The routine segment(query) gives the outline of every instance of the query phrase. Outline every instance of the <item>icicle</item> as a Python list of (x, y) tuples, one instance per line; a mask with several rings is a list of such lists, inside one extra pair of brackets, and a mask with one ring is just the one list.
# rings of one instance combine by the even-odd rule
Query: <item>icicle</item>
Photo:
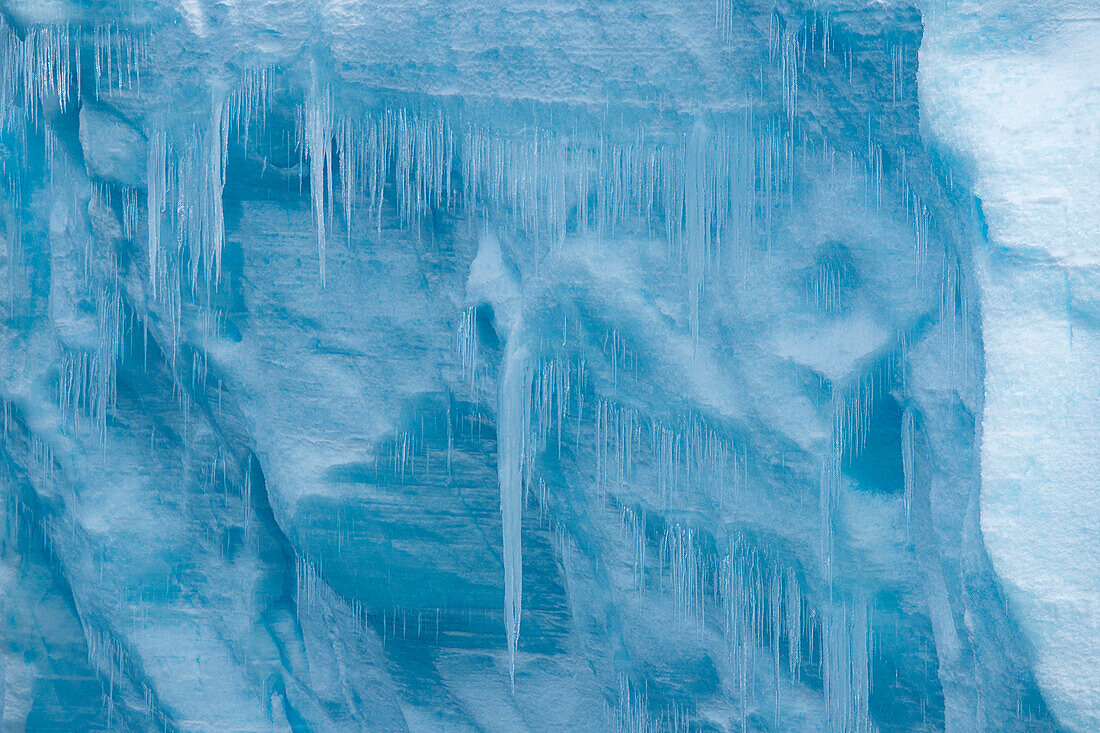
[(206, 207), (204, 211), (206, 218), (204, 229), (206, 235), (203, 242), (206, 255), (207, 276), (216, 284), (220, 278), (221, 258), (224, 245), (224, 229), (223, 198), (228, 152), (228, 138), (229, 116), (227, 112), (226, 100), (219, 100), (214, 102), (210, 129), (208, 133), (207, 148), (208, 160), (204, 178)]
[(901, 433), (904, 489), (904, 504), (907, 536), (910, 529), (912, 506), (915, 490), (915, 454), (914, 417), (912, 408), (906, 408), (903, 414)]
[(463, 380), (467, 382), (472, 391), (476, 385), (475, 379), (477, 370), (478, 354), (478, 344), (476, 320), (476, 308), (470, 307), (463, 311), (458, 331), (457, 342), (461, 367), (461, 373)]
[(796, 681), (800, 680), (802, 659), (802, 604), (801, 589), (793, 571), (787, 570), (784, 583), (786, 594), (786, 627), (788, 643), (788, 667), (792, 680)]
[(161, 218), (165, 210), (166, 202), (166, 169), (167, 159), (166, 140), (163, 132), (155, 130), (148, 133), (147, 192), (148, 260), (149, 274), (152, 297), (156, 299), (158, 289), (157, 285), (160, 255)]
[(675, 609), (681, 620), (690, 621), (702, 627), (703, 619), (703, 570), (699, 551), (696, 545), (695, 532), (692, 528), (686, 528), (679, 525), (672, 525), (667, 530), (661, 546), (661, 564), (667, 568), (669, 589)]
[(498, 414), (498, 467), (503, 536), (503, 553), (505, 572), (505, 620), (509, 651), (511, 685), (515, 688), (515, 660), (522, 610), (522, 511), (524, 467), (531, 449), (529, 432), (531, 383), (530, 354), (526, 346), (522, 344), (518, 325), (509, 336), (505, 349), (500, 386)]
[(783, 93), (783, 106), (786, 113), (789, 125), (793, 125), (797, 104), (799, 61), (801, 50), (799, 42), (799, 35), (797, 30), (788, 31), (784, 30), (781, 35), (779, 55), (780, 76)]
[(713, 207), (711, 202), (710, 173), (707, 168), (707, 144), (708, 132), (701, 121), (697, 121), (690, 136), (685, 167), (684, 198), (686, 241), (685, 246), (689, 280), (690, 326), (692, 337), (697, 340), (699, 336), (699, 314), (702, 284), (711, 228), (710, 216)]
[(830, 730), (852, 731), (856, 733), (868, 732), (872, 729), (869, 708), (869, 688), (870, 636), (867, 604), (858, 602), (834, 604), (827, 608), (825, 616), (822, 662), (827, 716)]
[(323, 289), (326, 279), (326, 223), (328, 215), (326, 191), (332, 184), (332, 154), (331, 150), (334, 124), (331, 94), (327, 89), (322, 90), (317, 79), (317, 73), (314, 67), (310, 90), (306, 103), (304, 124), (306, 128), (304, 132), (305, 151), (309, 161), (310, 194), (317, 235), (320, 280)]
[(346, 237), (350, 244), (353, 221), (353, 210), (355, 199), (359, 191), (359, 154), (357, 142), (359, 138), (357, 131), (353, 127), (352, 121), (346, 119), (341, 121), (336, 139), (340, 173), (342, 198)]
[(499, 241), (489, 232), (481, 237), (477, 256), (471, 264), (467, 282), (467, 296), (472, 303), (492, 303), (496, 328), (504, 337), (504, 353), (500, 369), (497, 418), (497, 455), (503, 539), (503, 561), (505, 572), (505, 620), (509, 651), (511, 681), (514, 689), (515, 661), (522, 610), (522, 554), (521, 539), (524, 487), (534, 450), (531, 426), (533, 358), (527, 342), (523, 322), (522, 290), (511, 266), (506, 265)]

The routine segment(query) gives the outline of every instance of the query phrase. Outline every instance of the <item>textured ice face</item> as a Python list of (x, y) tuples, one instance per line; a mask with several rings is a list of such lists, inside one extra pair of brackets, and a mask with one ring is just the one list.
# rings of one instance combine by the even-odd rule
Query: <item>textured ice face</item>
[(4, 285), (0, 394), (4, 397), (3, 716), (10, 725), (255, 730), (704, 730), (1037, 729), (1053, 727), (986, 553), (978, 512), (984, 362), (971, 250), (981, 231), (950, 167), (930, 159), (919, 136), (916, 67), (922, 17), (906, 4), (591, 4), (185, 2), (175, 4), (5, 3), (3, 89)]

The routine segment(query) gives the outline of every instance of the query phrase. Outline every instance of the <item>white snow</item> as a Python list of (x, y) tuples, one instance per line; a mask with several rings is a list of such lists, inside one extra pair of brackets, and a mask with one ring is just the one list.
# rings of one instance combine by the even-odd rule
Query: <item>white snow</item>
[(1100, 728), (1100, 538), (1100, 327), (1096, 317), (1100, 303), (1100, 168), (1100, 22), (1094, 3), (1069, 0), (1047, 2), (1021, 1), (992, 3), (930, 2), (920, 68), (922, 114), (929, 136), (957, 160), (981, 206), (987, 228), (987, 244), (974, 258), (981, 291), (982, 331), (985, 354), (985, 398), (981, 448), (982, 483), (981, 518), (987, 546), (1011, 607), (1036, 653), (1036, 679), (1059, 722), (1076, 731)]

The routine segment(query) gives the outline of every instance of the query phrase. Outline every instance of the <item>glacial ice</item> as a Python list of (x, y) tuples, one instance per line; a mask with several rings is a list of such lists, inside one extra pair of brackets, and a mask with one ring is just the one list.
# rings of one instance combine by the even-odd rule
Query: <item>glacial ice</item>
[(932, 42), (922, 48), (922, 99), (931, 138), (951, 155), (965, 159), (965, 182), (980, 200), (986, 237), (973, 256), (982, 296), (982, 328), (985, 363), (981, 512), (982, 531), (996, 572), (1034, 652), (1036, 677), (1054, 714), (1067, 727), (1083, 731), (1100, 728), (1098, 625), (1100, 621), (1100, 541), (1095, 532), (1100, 462), (1100, 383), (1095, 356), (1100, 345), (1096, 304), (1100, 289), (1100, 214), (1095, 193), (1100, 183), (1100, 88), (1095, 84), (1100, 63), (1100, 28), (1094, 3), (1064, 2), (948, 6), (931, 15)]
[(178, 0), (0, 0), (0, 313), (0, 512), (0, 716), (4, 730), (387, 731), (1091, 730), (1100, 725), (1094, 479), (1097, 457), (1096, 304), (1097, 28), (1087, 3), (814, 0), (516, 4), (481, 0)]

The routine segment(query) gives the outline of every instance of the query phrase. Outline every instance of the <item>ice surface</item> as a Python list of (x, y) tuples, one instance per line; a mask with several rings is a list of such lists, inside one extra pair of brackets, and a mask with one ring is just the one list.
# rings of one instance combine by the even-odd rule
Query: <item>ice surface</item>
[(1095, 728), (1095, 546), (1089, 495), (1096, 455), (1092, 183), (1096, 127), (1094, 22), (1069, 4), (1041, 23), (1039, 6), (712, 0), (506, 4), (488, 0), (79, 2), (0, 0), (0, 288), (0, 492), (0, 715), (5, 729), (476, 731), (1042, 730)]

